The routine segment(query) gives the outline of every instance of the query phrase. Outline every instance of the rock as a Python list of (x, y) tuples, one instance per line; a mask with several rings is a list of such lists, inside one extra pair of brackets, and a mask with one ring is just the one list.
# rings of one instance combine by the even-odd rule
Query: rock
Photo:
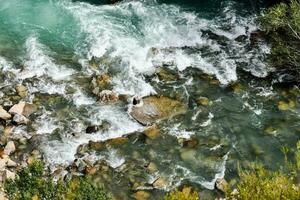
[(7, 163), (5, 159), (0, 159), (0, 171), (3, 171), (5, 168), (6, 167), (6, 163)]
[(115, 138), (107, 140), (105, 143), (110, 146), (114, 146), (113, 147), (122, 145), (128, 142), (130, 140), (126, 137), (117, 137), (119, 138)]
[(278, 109), (282, 111), (284, 111), (295, 107), (295, 105), (296, 105), (294, 101), (290, 100), (287, 101), (289, 102), (283, 101), (279, 101), (278, 104)]
[(28, 92), (26, 87), (24, 85), (20, 84), (19, 83), (16, 87), (16, 91), (19, 96), (23, 98), (27, 96), (27, 92)]
[(26, 103), (22, 101), (20, 102), (19, 103), (14, 105), (14, 106), (10, 108), (9, 113), (15, 115), (13, 114), (17, 114), (22, 115), (25, 108)]
[(9, 155), (15, 151), (16, 149), (15, 145), (13, 141), (9, 141), (6, 145), (4, 149), (4, 153), (5, 155)]
[(178, 75), (173, 73), (169, 70), (163, 68), (159, 68), (156, 73), (159, 79), (159, 80), (167, 82), (177, 81), (175, 80), (179, 79), (179, 76)]
[(233, 93), (240, 93), (242, 88), (241, 84), (239, 83), (234, 83), (231, 85), (231, 89), (235, 92)]
[(7, 120), (8, 120), (12, 117), (11, 114), (9, 114), (6, 110), (5, 111), (1, 105), (0, 107), (0, 119)]
[(201, 97), (197, 99), (197, 103), (200, 105), (204, 106), (208, 106), (209, 104), (209, 99), (205, 97)]
[(144, 131), (144, 133), (147, 137), (151, 139), (155, 139), (159, 135), (160, 131), (157, 125), (155, 124), (151, 126), (146, 128)]
[(13, 118), (13, 122), (17, 124), (17, 125), (26, 124), (24, 125), (28, 124), (29, 120), (30, 119), (28, 119), (24, 116), (19, 114), (15, 114)]
[(228, 186), (228, 185), (227, 181), (223, 178), (218, 178), (215, 183), (215, 188), (223, 192), (225, 192)]
[(100, 92), (99, 96), (99, 100), (104, 103), (114, 102), (118, 101), (118, 94), (115, 93), (115, 92), (108, 90), (104, 90)]
[(196, 151), (193, 149), (184, 149), (181, 153), (180, 155), (182, 160), (185, 161), (190, 162), (194, 162), (196, 159)]
[(95, 82), (95, 86), (102, 88), (106, 88), (104, 87), (109, 83), (110, 79), (110, 77), (106, 74), (102, 74), (98, 76), (94, 79), (92, 80)]
[(9, 113), (14, 115), (17, 114), (22, 115), (26, 117), (28, 117), (37, 110), (36, 106), (32, 104), (30, 104), (22, 101), (17, 104), (16, 104), (10, 108)]
[(153, 172), (157, 171), (157, 167), (155, 163), (151, 162), (150, 162), (146, 168), (150, 173), (155, 173)]
[(7, 167), (16, 167), (17, 165), (17, 163), (10, 159), (7, 159), (7, 164), (6, 162)]
[(98, 127), (98, 126), (93, 125), (95, 126), (90, 126), (86, 128), (86, 133), (88, 133), (88, 134), (97, 132), (99, 130)]
[(9, 200), (6, 198), (6, 194), (5, 193), (1, 188), (0, 193), (0, 200)]
[(149, 96), (142, 99), (140, 104), (136, 105), (133, 105), (131, 111), (130, 110), (130, 115), (139, 122), (144, 125), (148, 125), (160, 120), (166, 119), (184, 113), (186, 110), (186, 106), (180, 102), (175, 100), (173, 100), (167, 97), (159, 96)]
[(144, 191), (138, 191), (132, 195), (134, 199), (139, 200), (147, 200), (150, 196), (150, 194), (148, 192)]
[(16, 175), (15, 173), (10, 171), (6, 169), (4, 172), (4, 177), (3, 175), (4, 180), (10, 179), (14, 180)]
[(183, 147), (186, 148), (193, 148), (197, 146), (198, 144), (198, 140), (196, 138), (193, 138), (183, 141)]
[(163, 178), (159, 178), (153, 182), (153, 187), (158, 189), (162, 189), (166, 187), (167, 183), (166, 182)]
[(85, 169), (85, 174), (89, 175), (93, 175), (97, 172), (97, 168), (95, 167), (91, 167), (87, 166)]

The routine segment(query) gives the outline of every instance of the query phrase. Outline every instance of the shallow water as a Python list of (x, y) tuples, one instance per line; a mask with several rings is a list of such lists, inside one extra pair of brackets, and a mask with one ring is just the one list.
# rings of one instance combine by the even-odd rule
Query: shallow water
[[(280, 147), (284, 145), (292, 146), (299, 137), (299, 110), (297, 106), (299, 93), (297, 88), (284, 89), (274, 86), (269, 79), (265, 78), (271, 70), (264, 62), (270, 48), (262, 41), (251, 42), (250, 33), (258, 29), (255, 21), (259, 6), (255, 1), (198, 1), (187, 3), (183, 1), (125, 1), (111, 5), (100, 3), (63, 0), (0, 0), (0, 87), (5, 95), (9, 95), (17, 83), (23, 83), (30, 91), (25, 100), (39, 105), (39, 110), (32, 120), (30, 127), (16, 127), (12, 136), (17, 138), (21, 135), (29, 138), (33, 135), (40, 138), (38, 148), (43, 152), (45, 161), (50, 165), (70, 165), (76, 157), (77, 147), (90, 141), (102, 141), (143, 130), (143, 126), (130, 117), (127, 111), (130, 101), (111, 105), (101, 105), (92, 93), (91, 84), (92, 77), (107, 72), (112, 78), (112, 90), (128, 97), (156, 94), (163, 95), (182, 101), (189, 108), (185, 114), (159, 123), (162, 135), (156, 140), (132, 140), (124, 146), (99, 152), (89, 152), (91, 159), (98, 160), (105, 159), (117, 174), (113, 178), (114, 192), (122, 190), (131, 191), (126, 182), (129, 178), (122, 174), (121, 166), (128, 165), (128, 174), (135, 174), (133, 179), (148, 183), (163, 176), (167, 183), (164, 190), (169, 190), (182, 184), (192, 184), (200, 188), (213, 189), (216, 178), (224, 176), (229, 179), (236, 176), (236, 167), (238, 163), (245, 167), (249, 162), (257, 160), (272, 168), (279, 166), (281, 158)], [(111, 124), (109, 131), (86, 135), (85, 128), (92, 124), (101, 124), (103, 120)], [(191, 149), (183, 148), (179, 138), (196, 138), (199, 142), (196, 148)], [(143, 169), (142, 164), (150, 161), (156, 163), (158, 171), (151, 175)], [(296, 105), (285, 111), (278, 110), (278, 101), (293, 101)], [(158, 70), (163, 68), (169, 74), (173, 74), (174, 80), (160, 80)], [(202, 106), (196, 103), (199, 97), (207, 97), (210, 105)], [(91, 60), (97, 58), (101, 60), (95, 65), (91, 65)], [(111, 188), (111, 183), (107, 183), (107, 187)]]

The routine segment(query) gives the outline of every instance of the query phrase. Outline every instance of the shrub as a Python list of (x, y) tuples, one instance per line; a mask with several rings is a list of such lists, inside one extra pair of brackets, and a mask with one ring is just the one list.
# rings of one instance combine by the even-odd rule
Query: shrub
[[(249, 171), (243, 170), (239, 170), (240, 182), (236, 185), (237, 192), (226, 191), (226, 195), (227, 199), (248, 200), (264, 200), (277, 199), (296, 200), (300, 200), (300, 184), (296, 182), (299, 175), (299, 170), (298, 166), (300, 151), (300, 140), (297, 144), (296, 159), (296, 165), (291, 163), (287, 161), (287, 156), (285, 155), (288, 172), (280, 171), (269, 171), (257, 164), (253, 164)], [(285, 153), (287, 153), (286, 148), (285, 149)]]
[[(13, 200), (31, 200), (35, 199), (56, 200), (66, 199), (71, 200), (110, 200), (111, 198), (100, 185), (95, 185), (90, 181), (86, 178), (81, 177), (70, 181), (66, 183), (60, 182), (62, 181), (54, 182), (44, 171), (44, 166), (42, 162), (38, 161), (35, 161), (27, 167), (22, 169), (18, 172), (15, 180), (6, 180), (4, 184), (4, 188), (8, 199)], [(72, 193), (72, 195), (68, 194)]]
[(274, 6), (266, 10), (263, 15), (259, 20), (262, 27), (268, 34), (268, 38), (271, 45), (271, 53), (269, 57), (269, 61), (270, 65), (275, 67), (280, 70), (285, 69), (291, 70), (299, 75), (300, 73), (300, 9), (300, 4), (299, 0), (292, 0), (288, 3), (281, 3)]
[(175, 190), (169, 193), (165, 196), (164, 200), (197, 200), (199, 199), (198, 194), (196, 191), (191, 191), (193, 190), (189, 187), (186, 187), (181, 190), (183, 191)]

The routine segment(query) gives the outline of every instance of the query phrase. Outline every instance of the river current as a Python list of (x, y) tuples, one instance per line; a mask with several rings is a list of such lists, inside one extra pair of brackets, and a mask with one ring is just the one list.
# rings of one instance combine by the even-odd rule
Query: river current
[[(100, 160), (106, 161), (117, 175), (113, 175), (112, 182), (105, 184), (114, 192), (132, 190), (125, 181), (130, 180), (150, 183), (162, 176), (166, 182), (163, 188), (153, 193), (159, 193), (187, 183), (203, 189), (213, 190), (216, 178), (236, 178), (237, 165), (247, 166), (249, 162), (260, 161), (270, 168), (278, 168), (282, 155), (279, 149), (285, 145), (293, 146), (299, 137), (299, 88), (281, 88), (274, 86), (267, 76), (272, 69), (266, 65), (266, 57), (270, 50), (263, 40), (250, 37), (259, 29), (256, 20), (261, 10), (255, 1), (181, 1), (127, 0), (112, 4), (106, 4), (99, 1), (41, 0), (0, 0), (0, 97), (4, 99), (11, 94), (17, 84), (23, 83), (28, 90), (28, 95), (22, 99), (39, 105), (39, 109), (29, 126), (19, 126), (13, 129), (12, 138), (34, 138), (33, 145), (43, 153), (43, 159), (51, 167), (67, 167), (77, 158), (77, 148), (92, 141), (102, 141), (141, 131), (145, 128), (128, 114), (128, 109), (133, 96), (143, 97), (151, 95), (162, 95), (182, 101), (188, 108), (186, 113), (159, 123), (161, 139), (143, 142), (134, 140), (124, 147), (107, 149), (101, 152), (89, 151), (84, 157), (93, 162)], [(127, 102), (116, 104), (101, 104), (92, 92), (91, 85), (92, 78), (103, 73), (110, 74), (111, 91), (128, 97)], [(87, 135), (86, 127), (92, 124), (100, 124), (104, 121), (110, 123), (110, 129)], [(155, 163), (158, 170), (154, 173), (148, 173), (137, 166), (146, 161)], [(182, 148), (181, 140), (196, 139), (198, 145), (194, 148)], [(2, 100), (5, 105), (17, 103), (18, 99)], [(170, 79), (161, 78), (162, 69), (164, 74), (171, 75)], [(289, 104), (288, 109), (280, 109), (283, 103)], [(126, 165), (130, 166), (125, 173), (121, 171)], [(197, 104), (199, 98), (205, 101)], [(142, 189), (150, 189), (144, 184)]]

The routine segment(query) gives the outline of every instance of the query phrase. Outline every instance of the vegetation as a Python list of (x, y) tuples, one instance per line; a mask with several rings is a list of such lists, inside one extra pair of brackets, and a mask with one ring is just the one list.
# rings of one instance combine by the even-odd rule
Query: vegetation
[(292, 0), (287, 3), (281, 3), (274, 6), (266, 10), (265, 14), (259, 19), (263, 29), (267, 32), (268, 38), (271, 44), (271, 52), (269, 60), (270, 65), (275, 67), (279, 70), (288, 70), (294, 73), (295, 79), (300, 73), (300, 10), (300, 0)]
[(193, 190), (189, 187), (186, 187), (181, 190), (183, 191), (175, 190), (169, 193), (165, 196), (164, 200), (197, 200), (199, 199), (198, 194), (196, 191), (191, 191)]
[(69, 200), (108, 200), (112, 198), (107, 194), (101, 186), (93, 184), (86, 178), (77, 178), (70, 181), (66, 183), (60, 182), (62, 181), (54, 182), (44, 171), (44, 167), (43, 163), (39, 161), (35, 161), (27, 167), (19, 171), (15, 180), (7, 180), (4, 185), (4, 188), (8, 199), (15, 200), (35, 200), (39, 199), (54, 200), (68, 199)]
[(236, 185), (237, 192), (233, 192), (229, 190), (226, 193), (227, 199), (248, 200), (258, 200), (281, 199), (296, 200), (300, 199), (300, 193), (299, 174), (300, 170), (299, 166), (300, 160), (300, 140), (297, 144), (297, 150), (295, 154), (296, 164), (293, 164), (287, 160), (287, 148), (284, 148), (285, 158), (288, 171), (284, 172), (283, 170), (279, 171), (269, 171), (257, 164), (253, 164), (250, 170), (246, 171), (240, 170), (239, 177), (240, 175), (240, 182)]

